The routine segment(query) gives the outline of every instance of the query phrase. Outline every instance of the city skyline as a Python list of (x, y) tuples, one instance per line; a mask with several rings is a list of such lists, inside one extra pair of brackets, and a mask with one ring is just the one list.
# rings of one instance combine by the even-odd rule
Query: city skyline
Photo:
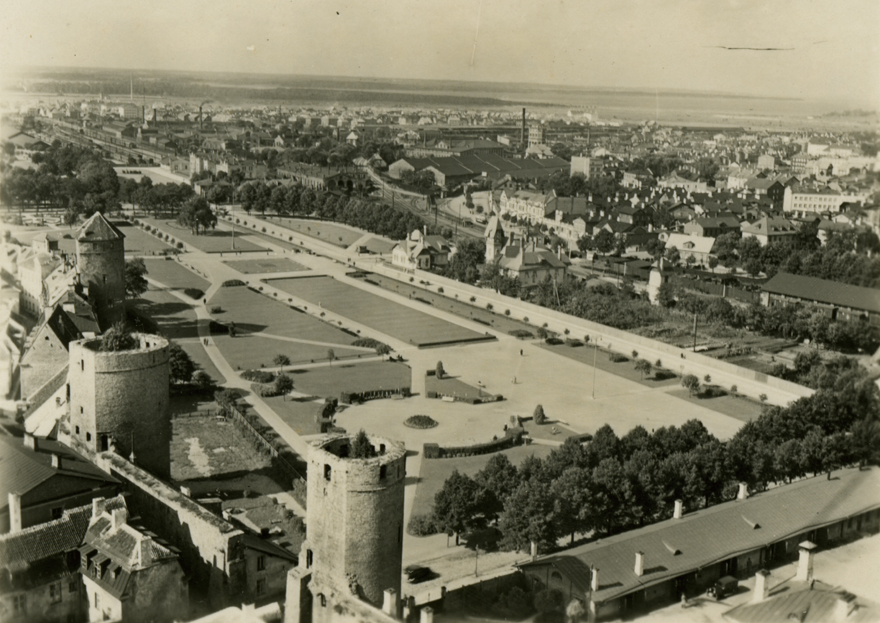
[(700, 0), (650, 3), (538, 3), (527, 0), (505, 3), (489, 0), (420, 3), (398, 0), (378, 6), (352, 2), (322, 3), (306, 0), (289, 3), (261, 2), (256, 8), (232, 1), (218, 3), (190, 2), (180, 6), (161, 0), (145, 12), (133, 3), (90, 0), (79, 4), (76, 14), (57, 20), (57, 2), (8, 2), (1, 10), (5, 34), (0, 49), (4, 71), (21, 66), (209, 71), (397, 79), (425, 79), (504, 83), (513, 82), (590, 88), (679, 90), (850, 102), (852, 106), (880, 107), (880, 84), (876, 70), (879, 46), (872, 36), (880, 15), (880, 2), (854, 0), (841, 4), (735, 1), (711, 4)]

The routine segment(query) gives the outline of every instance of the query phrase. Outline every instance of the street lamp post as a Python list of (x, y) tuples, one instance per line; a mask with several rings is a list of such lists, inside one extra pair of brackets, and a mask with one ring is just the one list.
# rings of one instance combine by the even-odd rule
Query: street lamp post
[(596, 370), (598, 343), (594, 341), (594, 354), (593, 371), (592, 388), (591, 386), (592, 394), (592, 399), (596, 399), (595, 398)]

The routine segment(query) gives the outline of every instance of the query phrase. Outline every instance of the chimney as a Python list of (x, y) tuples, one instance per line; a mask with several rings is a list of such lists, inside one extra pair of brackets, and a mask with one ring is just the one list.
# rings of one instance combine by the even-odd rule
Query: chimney
[(817, 546), (813, 543), (809, 541), (805, 541), (799, 544), (799, 555), (798, 566), (796, 576), (796, 581), (805, 582), (810, 582), (813, 578), (813, 555)]
[(537, 542), (531, 540), (530, 545), (530, 554), (531, 560), (535, 561), (538, 555), (537, 546)]
[(593, 593), (599, 590), (599, 569), (593, 568), (591, 571), (591, 576), (590, 589)]
[(644, 560), (645, 556), (643, 552), (639, 551), (635, 555), (635, 566), (634, 571), (637, 576), (641, 577), (644, 573)]
[(18, 493), (10, 492), (8, 494), (9, 520), (9, 532), (12, 533), (22, 530), (21, 503), (21, 497)]
[(25, 433), (23, 437), (24, 445), (28, 448), (34, 451), (37, 451), (38, 447), (37, 441), (35, 437), (29, 433)]
[(834, 621), (845, 621), (848, 617), (857, 607), (856, 596), (847, 592), (838, 595), (834, 607)]
[(114, 509), (111, 514), (111, 525), (113, 532), (118, 531), (121, 527), (127, 523), (128, 515), (128, 511), (124, 507), (119, 509)]
[(106, 501), (103, 497), (100, 497), (92, 499), (92, 520), (100, 517), (103, 512), (106, 505)]
[(383, 596), (383, 604), (382, 609), (385, 614), (397, 618), (398, 614), (398, 602), (396, 590), (393, 588), (384, 589)]
[(521, 136), (521, 143), (525, 143), (526, 118), (526, 109), (525, 106), (522, 110)]
[(755, 584), (752, 599), (752, 603), (758, 603), (767, 599), (769, 592), (769, 584), (771, 575), (769, 571), (763, 569), (758, 571), (755, 577)]
[(144, 536), (141, 536), (138, 551), (138, 561), (142, 568), (148, 566), (152, 563), (152, 538)]
[(747, 499), (749, 495), (747, 483), (741, 482), (738, 485), (738, 491), (736, 499), (739, 501)]
[(674, 503), (674, 512), (673, 519), (681, 519), (683, 512), (683, 501), (677, 498)]
[(433, 623), (433, 617), (434, 611), (430, 606), (426, 606), (421, 609), (420, 614), (420, 623)]
[(53, 453), (51, 456), (51, 466), (55, 469), (60, 469), (61, 467), (61, 457), (59, 454)]

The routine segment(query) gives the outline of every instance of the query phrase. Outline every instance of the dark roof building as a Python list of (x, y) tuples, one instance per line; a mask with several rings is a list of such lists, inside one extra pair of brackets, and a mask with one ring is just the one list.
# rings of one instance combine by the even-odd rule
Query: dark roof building
[(0, 533), (14, 532), (61, 517), (65, 509), (76, 507), (90, 502), (93, 498), (114, 495), (118, 487), (118, 481), (57, 441), (25, 435), (23, 441), (3, 434), (0, 438), (0, 473), (4, 474), (0, 482)]
[(762, 287), (761, 301), (766, 306), (781, 305), (795, 303), (808, 303), (820, 307), (833, 319), (858, 319), (867, 320), (874, 324), (880, 325), (880, 292), (876, 289), (851, 285), (818, 278), (779, 272)]
[(766, 491), (757, 495), (705, 508), (635, 530), (616, 535), (518, 565), (535, 585), (562, 590), (567, 600), (580, 598), (594, 619), (618, 616), (631, 609), (678, 600), (682, 593), (696, 594), (724, 575), (750, 576), (757, 570), (798, 556), (798, 543), (808, 540), (823, 546), (863, 533), (880, 531), (880, 467), (866, 470), (850, 469), (838, 473), (836, 479), (812, 478)]

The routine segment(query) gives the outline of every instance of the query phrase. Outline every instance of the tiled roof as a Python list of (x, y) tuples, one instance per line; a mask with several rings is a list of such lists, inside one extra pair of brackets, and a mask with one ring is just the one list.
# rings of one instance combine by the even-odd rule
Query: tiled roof
[(763, 290), (767, 292), (830, 304), (843, 306), (875, 313), (880, 313), (880, 291), (872, 288), (862, 287), (811, 277), (779, 272), (763, 286)]
[[(24, 570), (34, 563), (78, 548), (82, 543), (90, 522), (92, 511), (91, 504), (65, 510), (61, 518), (27, 528), (17, 532), (0, 535), (0, 567), (13, 572)], [(105, 508), (111, 510), (124, 507), (124, 502), (121, 495), (107, 500)]]
[(77, 233), (76, 239), (89, 241), (98, 240), (108, 240), (125, 238), (124, 234), (115, 226), (106, 219), (100, 212), (96, 212), (82, 225)]
[[(21, 439), (0, 435), (0, 472), (4, 476), (0, 481), (0, 508), (8, 506), (8, 493), (25, 494), (51, 478), (60, 475), (65, 476), (65, 490), (55, 492), (56, 498), (78, 492), (91, 490), (96, 486), (117, 481), (59, 442), (46, 439), (36, 439), (37, 451), (32, 450), (24, 445)], [(61, 467), (56, 469), (52, 467), (52, 453), (61, 456)]]
[[(873, 467), (865, 470), (851, 469), (838, 472), (833, 480), (818, 477), (775, 488), (742, 501), (732, 501), (686, 514), (680, 519), (671, 519), (518, 565), (527, 568), (532, 565), (556, 564), (559, 558), (577, 558), (584, 566), (598, 569), (599, 590), (592, 594), (593, 601), (604, 602), (713, 564), (726, 559), (880, 507), (880, 468)], [(644, 574), (638, 577), (634, 572), (635, 552), (644, 552)], [(579, 590), (590, 591), (589, 582), (584, 583), (582, 573), (568, 579), (580, 581)]]
[[(836, 609), (838, 600), (845, 595), (841, 591), (817, 586), (802, 585), (796, 589), (792, 586), (782, 587), (786, 591), (758, 603), (745, 603), (725, 613), (724, 618), (739, 623), (775, 623), (796, 620), (802, 623), (823, 623), (836, 620)], [(866, 623), (880, 621), (880, 607), (876, 604), (851, 596), (858, 605), (845, 619), (846, 623)]]

